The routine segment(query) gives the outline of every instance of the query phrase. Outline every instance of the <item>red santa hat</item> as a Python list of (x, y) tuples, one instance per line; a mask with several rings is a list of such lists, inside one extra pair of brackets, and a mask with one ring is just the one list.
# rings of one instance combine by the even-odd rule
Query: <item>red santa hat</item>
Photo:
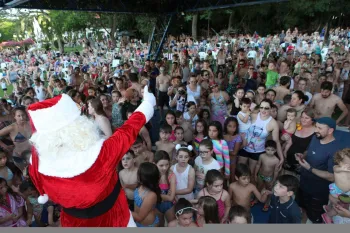
[[(58, 130), (70, 124), (80, 116), (80, 112), (76, 104), (72, 99), (72, 98), (65, 94), (40, 102), (32, 104), (28, 108), (28, 112), (33, 133), (38, 132), (48, 132)], [(49, 199), (42, 187), (41, 184), (38, 172), (39, 159), (36, 151), (34, 147), (32, 149), (32, 156), (30, 159), (31, 166), (30, 171), (30, 175), (34, 184), (41, 195), (39, 196), (38, 201), (41, 205), (42, 204), (46, 203)]]

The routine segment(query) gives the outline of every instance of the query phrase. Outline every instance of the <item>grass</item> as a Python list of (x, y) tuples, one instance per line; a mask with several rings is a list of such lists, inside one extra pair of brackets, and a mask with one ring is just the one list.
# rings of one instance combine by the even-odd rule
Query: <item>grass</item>
[(78, 46), (74, 47), (65, 47), (64, 49), (65, 53), (67, 53), (79, 51), (79, 52), (83, 51), (83, 47), (81, 46)]
[[(7, 92), (6, 90), (7, 94), (7, 95), (11, 95), (13, 91), (13, 85), (12, 84), (7, 86)], [(0, 90), (0, 97), (3, 98), (4, 96), (4, 92), (1, 88)]]

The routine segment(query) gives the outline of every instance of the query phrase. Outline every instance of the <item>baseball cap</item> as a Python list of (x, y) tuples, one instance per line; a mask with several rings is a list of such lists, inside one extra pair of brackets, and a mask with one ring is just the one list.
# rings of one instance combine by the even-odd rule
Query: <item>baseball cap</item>
[(323, 117), (316, 119), (316, 123), (323, 124), (329, 126), (331, 128), (336, 129), (336, 121), (333, 119), (329, 117)]

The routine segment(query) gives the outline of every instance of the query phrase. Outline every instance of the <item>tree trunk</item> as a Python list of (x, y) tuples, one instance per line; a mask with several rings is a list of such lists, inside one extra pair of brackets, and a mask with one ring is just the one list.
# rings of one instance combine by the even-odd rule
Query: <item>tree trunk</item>
[(198, 17), (199, 17), (198, 13), (197, 13), (193, 15), (192, 18), (192, 36), (196, 41), (197, 39), (197, 33)]
[(231, 11), (229, 18), (228, 26), (228, 30), (232, 29), (234, 17), (234, 11)]
[(112, 19), (110, 23), (111, 27), (110, 35), (111, 43), (111, 47), (114, 48), (115, 48), (116, 44), (116, 39), (115, 35), (117, 28), (116, 29), (117, 25), (117, 15), (118, 14), (114, 13)]
[(64, 52), (64, 47), (63, 40), (61, 36), (58, 36), (57, 39), (57, 41), (59, 49), (60, 54), (63, 54)]

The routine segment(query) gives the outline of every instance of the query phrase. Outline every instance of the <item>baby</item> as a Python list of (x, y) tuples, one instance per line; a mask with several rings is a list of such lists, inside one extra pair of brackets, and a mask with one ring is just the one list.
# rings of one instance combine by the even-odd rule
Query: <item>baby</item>
[(350, 148), (346, 148), (337, 152), (334, 157), (334, 161), (336, 165), (333, 167), (334, 173), (335, 182), (329, 185), (330, 192), (329, 199), (329, 206), (323, 206), (326, 213), (323, 214), (322, 217), (325, 223), (333, 223), (331, 218), (337, 214), (336, 210), (333, 208), (337, 208), (337, 205), (341, 205), (343, 208), (348, 209), (350, 202), (350, 181), (349, 183), (350, 177)]
[(294, 133), (296, 129), (296, 121), (297, 111), (293, 108), (291, 108), (287, 110), (287, 119), (284, 123), (283, 130), (282, 129), (282, 134), (281, 138), (282, 142), (285, 142), (289, 140), (290, 138)]

